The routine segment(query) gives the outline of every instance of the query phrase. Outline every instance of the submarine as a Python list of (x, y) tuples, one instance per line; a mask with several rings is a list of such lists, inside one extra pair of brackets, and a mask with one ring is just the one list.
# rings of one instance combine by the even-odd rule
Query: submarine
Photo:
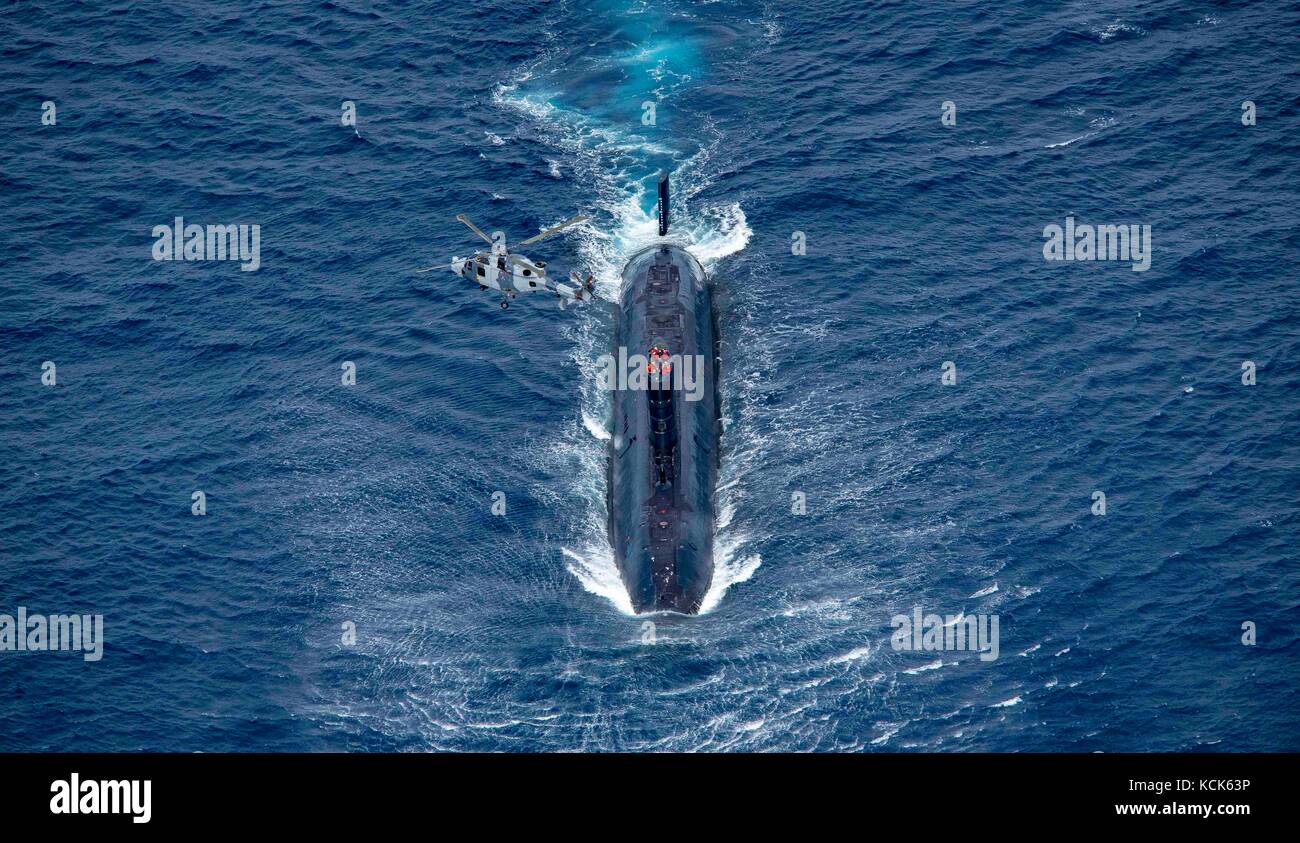
[[(719, 338), (710, 279), (700, 262), (680, 245), (665, 239), (669, 230), (669, 180), (665, 171), (658, 183), (658, 229), (661, 240), (630, 255), (623, 269), (615, 316), (614, 353), (646, 367), (641, 387), (631, 378), (614, 390), (612, 427), (608, 450), (607, 486), (610, 540), (617, 566), (635, 613), (662, 612), (697, 614), (713, 579), (714, 494), (720, 458)], [(689, 380), (695, 380), (691, 389), (680, 388)]]

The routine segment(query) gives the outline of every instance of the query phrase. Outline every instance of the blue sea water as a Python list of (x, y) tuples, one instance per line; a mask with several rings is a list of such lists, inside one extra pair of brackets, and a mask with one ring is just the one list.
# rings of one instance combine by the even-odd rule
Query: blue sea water
[[(1300, 149), (1300, 11), (1294, 3), (1057, 2), (975, 3), (723, 2), (295, 3), (16, 4), (3, 12), (3, 280), (0, 307), (0, 611), (103, 613), (105, 655), (0, 652), (0, 750), (776, 750), (1211, 751), (1300, 749), (1300, 505), (1297, 153)], [(604, 531), (605, 398), (593, 376), (613, 334), (608, 309), (522, 297), (509, 309), (447, 272), (413, 273), (477, 245), (455, 214), (520, 239), (582, 210), (594, 221), (528, 251), (559, 271), (592, 271), (609, 297), (623, 256), (653, 235), (651, 183), (659, 167), (673, 171), (675, 230), (712, 271), (718, 290), (725, 423), (716, 580), (701, 617), (656, 616), (653, 643), (620, 588)], [(1152, 264), (1045, 262), (1042, 229), (1073, 214), (1080, 222), (1150, 224)], [(917, 607), (944, 615), (997, 614), (1001, 657), (893, 650), (891, 617)], [(186, 221), (261, 225), (261, 264), (152, 261), (153, 226)], [(342, 101), (356, 103), (357, 127), (340, 125)], [(1242, 125), (1242, 101), (1256, 103), (1258, 125)], [(42, 362), (57, 363), (57, 385), (41, 384)], [(207, 515), (191, 515), (193, 491), (206, 492)], [(356, 363), (356, 386), (340, 384), (343, 361)], [(942, 102), (956, 104), (957, 126), (940, 123)], [(940, 384), (942, 362), (956, 363), (957, 384)], [(1091, 514), (1093, 491), (1106, 492), (1107, 514)], [(57, 104), (57, 125), (41, 125), (45, 100)], [(1257, 385), (1241, 383), (1244, 360), (1257, 364)], [(790, 512), (794, 492), (807, 494), (807, 515)]]

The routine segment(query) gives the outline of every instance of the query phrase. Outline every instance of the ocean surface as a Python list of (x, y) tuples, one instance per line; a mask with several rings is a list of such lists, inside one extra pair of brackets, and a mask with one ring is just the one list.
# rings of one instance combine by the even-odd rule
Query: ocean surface
[[(970, 3), (729, 2), (295, 3), (15, 4), (3, 11), (0, 343), (0, 612), (103, 614), (105, 647), (98, 663), (74, 653), (0, 652), (0, 750), (463, 750), (1170, 751), (1300, 750), (1300, 291), (1300, 10), (1295, 3), (1117, 2)], [(633, 617), (606, 539), (604, 456), (608, 403), (594, 376), (613, 335), (607, 303), (560, 310), (552, 297), (520, 297), (509, 309), (447, 271), (414, 273), (480, 245), (455, 214), (519, 240), (582, 210), (593, 221), (524, 251), (562, 276), (577, 268), (612, 296), (623, 256), (653, 237), (653, 179), (660, 167), (673, 172), (675, 228), (717, 283), (725, 413), (715, 581), (702, 616)], [(260, 224), (260, 269), (244, 273), (234, 261), (154, 261), (152, 230), (178, 216), (193, 224)], [(892, 617), (916, 608), (944, 616), (997, 615), (1001, 655), (894, 650)], [(1043, 228), (1078, 223), (1151, 225), (1152, 263), (1045, 261)]]

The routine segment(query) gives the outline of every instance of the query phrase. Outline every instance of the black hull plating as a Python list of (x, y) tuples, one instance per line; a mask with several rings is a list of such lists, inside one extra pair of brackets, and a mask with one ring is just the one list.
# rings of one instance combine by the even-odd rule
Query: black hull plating
[(700, 362), (696, 391), (674, 390), (670, 396), (652, 389), (619, 389), (614, 396), (613, 432), (609, 452), (608, 484), (611, 542), (619, 569), (635, 612), (670, 611), (692, 614), (698, 612), (713, 578), (713, 498), (719, 459), (718, 339), (709, 286), (703, 268), (689, 253), (674, 245), (658, 245), (636, 252), (626, 264), (616, 321), (615, 358), (623, 347), (627, 356), (646, 355), (657, 344), (672, 353), (676, 367)]

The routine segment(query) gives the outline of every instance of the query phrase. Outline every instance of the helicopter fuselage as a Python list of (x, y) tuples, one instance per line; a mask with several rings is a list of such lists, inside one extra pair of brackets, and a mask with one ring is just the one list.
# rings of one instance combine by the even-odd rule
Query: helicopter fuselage
[(485, 288), (511, 294), (547, 289), (545, 263), (535, 262), (523, 257), (503, 254), (480, 253), (472, 257), (454, 259), (451, 268), (456, 274)]

